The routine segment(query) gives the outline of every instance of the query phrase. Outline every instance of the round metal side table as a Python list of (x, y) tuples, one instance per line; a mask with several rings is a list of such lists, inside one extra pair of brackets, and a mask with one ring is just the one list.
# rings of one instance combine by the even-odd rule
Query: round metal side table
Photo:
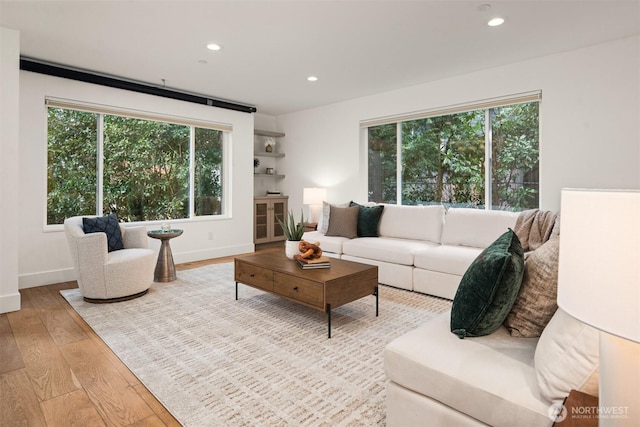
[(170, 239), (180, 236), (184, 231), (180, 229), (171, 229), (166, 231), (160, 230), (152, 230), (147, 232), (147, 235), (152, 238), (161, 240), (161, 245), (154, 274), (154, 282), (168, 282), (176, 280), (176, 275), (175, 266), (170, 245), (169, 243)]

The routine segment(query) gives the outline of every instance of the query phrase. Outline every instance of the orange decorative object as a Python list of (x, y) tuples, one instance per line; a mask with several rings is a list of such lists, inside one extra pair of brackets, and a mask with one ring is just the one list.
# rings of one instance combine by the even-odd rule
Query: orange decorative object
[(301, 253), (294, 255), (294, 259), (311, 259), (320, 258), (322, 255), (322, 251), (320, 248), (320, 243), (316, 242), (315, 244), (302, 240), (299, 244), (298, 248)]

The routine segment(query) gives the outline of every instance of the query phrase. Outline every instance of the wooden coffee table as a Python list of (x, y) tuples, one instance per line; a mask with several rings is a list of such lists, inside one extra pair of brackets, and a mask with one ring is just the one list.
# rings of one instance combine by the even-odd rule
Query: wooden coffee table
[(238, 300), (238, 283), (242, 283), (326, 313), (328, 321), (328, 338), (331, 338), (331, 310), (369, 295), (374, 295), (376, 302), (376, 316), (378, 316), (378, 267), (370, 265), (332, 258), (330, 268), (304, 270), (297, 265), (295, 261), (290, 260), (281, 252), (269, 252), (234, 258), (236, 289), (236, 300)]

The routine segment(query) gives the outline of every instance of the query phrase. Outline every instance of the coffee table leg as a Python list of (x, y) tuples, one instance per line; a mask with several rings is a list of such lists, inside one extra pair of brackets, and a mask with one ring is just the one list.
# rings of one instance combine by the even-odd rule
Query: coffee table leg
[(238, 300), (238, 283), (236, 280), (235, 285), (235, 300)]
[(379, 311), (379, 289), (377, 285), (374, 292), (374, 293), (376, 301), (376, 317), (378, 317)]
[(331, 338), (331, 305), (329, 304), (327, 304), (327, 308), (328, 324), (328, 338)]

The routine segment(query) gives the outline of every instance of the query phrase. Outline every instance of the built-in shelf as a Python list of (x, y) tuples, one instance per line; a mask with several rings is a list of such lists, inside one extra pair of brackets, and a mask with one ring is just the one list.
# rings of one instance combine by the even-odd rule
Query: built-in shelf
[(285, 133), (262, 130), (254, 129), (254, 135), (271, 137), (280, 138), (278, 137), (283, 137), (286, 135), (284, 134)]
[(265, 157), (284, 157), (285, 155), (284, 153), (272, 152), (268, 152), (264, 151), (266, 152), (254, 152), (254, 156)]
[[(266, 171), (269, 170), (276, 172), (280, 171), (278, 165), (279, 159), (284, 158), (286, 153), (276, 151), (280, 146), (275, 139), (285, 137), (285, 134), (281, 132), (254, 129), (254, 158), (261, 158), (261, 165), (254, 170), (254, 177), (254, 190), (256, 197), (270, 190), (277, 190), (281, 180), (285, 178), (285, 174), (267, 174)], [(274, 143), (272, 152), (266, 152), (263, 142), (270, 140)]]
[(276, 178), (280, 179), (285, 178), (285, 175), (273, 174), (256, 173), (255, 175), (254, 173), (254, 177), (261, 177), (272, 178)]

